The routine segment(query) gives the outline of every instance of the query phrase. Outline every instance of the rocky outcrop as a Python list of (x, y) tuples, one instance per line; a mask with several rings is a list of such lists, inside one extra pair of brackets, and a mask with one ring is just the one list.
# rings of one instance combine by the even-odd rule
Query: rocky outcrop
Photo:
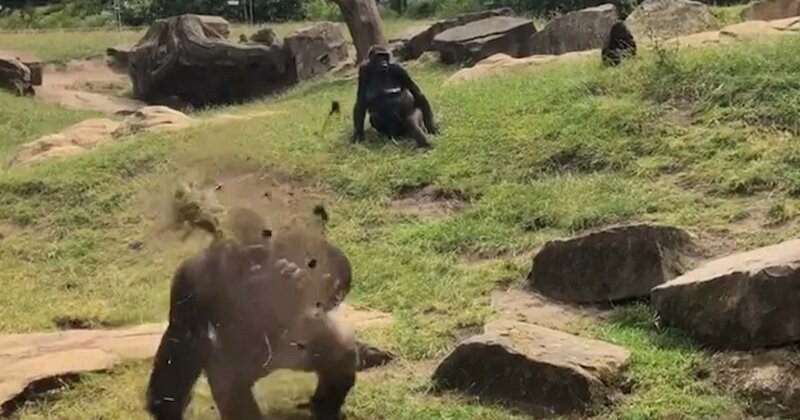
[(440, 53), (441, 60), (446, 63), (456, 63), (460, 62), (472, 64), (494, 54), (503, 53), (513, 57), (523, 57), (529, 55), (530, 47), (530, 37), (536, 31), (532, 21), (520, 18), (504, 16), (499, 16), (473, 22), (465, 25), (452, 28), (437, 35), (433, 41), (433, 48)]
[(208, 20), (196, 15), (183, 15), (156, 21), (141, 40), (132, 49), (129, 56), (129, 74), (132, 80), (134, 97), (149, 103), (157, 102), (161, 98), (176, 97), (196, 107), (214, 104), (238, 102), (280, 90), (293, 83), (288, 71), (291, 67), (290, 58), (282, 48), (251, 43), (239, 44), (230, 42), (220, 32), (224, 29), (218, 24), (209, 25)]
[(86, 120), (69, 127), (56, 134), (47, 135), (30, 143), (24, 144), (12, 158), (10, 165), (22, 165), (58, 157), (74, 155), (99, 147), (116, 139), (143, 132), (157, 132), (182, 130), (192, 124), (193, 120), (184, 114), (162, 106), (148, 106), (137, 110), (121, 122), (103, 118)]
[(512, 14), (510, 7), (490, 10), (464, 14), (459, 15), (451, 19), (441, 20), (431, 24), (414, 27), (406, 31), (396, 38), (394, 38), (389, 41), (392, 47), (393, 55), (399, 60), (411, 60), (420, 57), (423, 53), (432, 49), (433, 41), (436, 35), (452, 28), (491, 17), (498, 16), (507, 16)]
[(741, 16), (743, 20), (760, 20), (767, 21), (795, 17), (800, 15), (800, 0), (761, 0), (753, 3), (744, 9)]
[(797, 298), (800, 294), (800, 239), (729, 256), (708, 262), (698, 268), (653, 289), (651, 296), (651, 301), (664, 322), (684, 330), (703, 343), (718, 348), (748, 349), (782, 345), (800, 341), (800, 307), (797, 303)]
[(652, 36), (660, 38), (670, 38), (718, 29), (719, 24), (708, 6), (698, 1), (688, 0), (646, 0), (637, 7), (626, 20), (627, 25), (637, 40), (647, 40)]
[(296, 82), (303, 81), (324, 73), (337, 66), (348, 58), (348, 53), (344, 37), (338, 25), (330, 22), (323, 22), (302, 30), (284, 39), (284, 46), (292, 62), (291, 81)]
[(574, 51), (580, 51), (601, 48), (608, 36), (611, 27), (618, 19), (617, 9), (612, 3), (599, 6), (571, 12), (553, 19), (543, 29), (532, 36), (530, 53), (540, 55), (556, 55)]
[(607, 302), (649, 295), (651, 289), (688, 271), (694, 264), (699, 251), (693, 239), (688, 233), (674, 227), (646, 224), (637, 224), (611, 228), (570, 239), (547, 242), (533, 260), (533, 268), (529, 276), (529, 281), (532, 288), (549, 297), (570, 302)]
[(588, 339), (526, 323), (499, 319), (486, 325), (484, 333), (464, 340), (444, 360), (437, 368), (433, 377), (438, 388), (445, 390), (458, 390), (518, 405), (536, 417), (582, 412), (610, 403), (623, 379), (631, 355), (623, 348), (599, 341)]

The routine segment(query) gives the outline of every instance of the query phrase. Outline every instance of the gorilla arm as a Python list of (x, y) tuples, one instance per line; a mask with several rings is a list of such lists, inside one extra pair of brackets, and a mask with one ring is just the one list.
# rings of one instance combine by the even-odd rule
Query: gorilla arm
[(413, 96), (416, 108), (421, 110), (424, 124), (429, 134), (438, 134), (438, 128), (436, 125), (431, 107), (427, 99), (421, 90), (411, 78), (407, 71), (401, 66), (395, 63), (392, 70), (395, 72), (397, 80), (401, 83), (402, 87), (408, 90)]
[(364, 122), (366, 115), (367, 109), (368, 69), (366, 64), (362, 64), (359, 68), (358, 84), (356, 101), (353, 112), (353, 117), (354, 131), (352, 141), (362, 141), (364, 138)]

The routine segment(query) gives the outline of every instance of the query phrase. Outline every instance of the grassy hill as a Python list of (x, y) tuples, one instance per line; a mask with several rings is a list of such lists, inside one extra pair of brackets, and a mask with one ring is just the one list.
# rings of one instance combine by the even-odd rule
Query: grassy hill
[[(613, 223), (644, 220), (674, 224), (695, 232), (718, 253), (777, 242), (798, 235), (797, 213), (800, 191), (800, 72), (799, 39), (791, 38), (688, 51), (653, 50), (617, 69), (602, 69), (598, 57), (577, 65), (550, 65), (530, 71), (454, 87), (441, 86), (454, 69), (431, 65), (414, 65), (410, 70), (430, 98), (443, 130), (429, 153), (418, 152), (410, 143), (383, 143), (374, 138), (362, 145), (349, 144), (349, 112), (331, 123), (325, 135), (317, 135), (331, 100), (339, 100), (346, 111), (354, 104), (355, 80), (322, 80), (296, 88), (281, 97), (235, 108), (207, 112), (243, 113), (270, 110), (281, 113), (240, 122), (199, 127), (181, 133), (140, 136), (78, 157), (0, 172), (0, 286), (0, 333), (55, 329), (54, 318), (68, 316), (112, 326), (165, 320), (170, 276), (179, 260), (199, 244), (149, 246), (155, 219), (151, 202), (165, 184), (180, 174), (201, 173), (224, 178), (247, 172), (267, 173), (302, 191), (303, 187), (324, 197), (332, 216), (332, 238), (345, 249), (355, 265), (353, 303), (393, 313), (396, 320), (392, 327), (368, 332), (369, 339), (398, 353), (402, 360), (387, 371), (363, 375), (347, 408), (353, 419), (521, 419), (510, 410), (454, 396), (435, 397), (425, 393), (430, 370), (465, 331), (480, 324), (488, 312), (488, 292), (496, 287), (523, 283), (530, 266), (530, 253), (545, 241)], [(632, 394), (603, 414), (607, 418), (720, 418), (740, 415), (748, 403), (728, 394), (700, 374), (709, 362), (697, 345), (675, 331), (659, 328), (650, 309), (642, 303), (619, 307), (611, 322), (584, 326), (584, 334), (622, 345), (632, 351)], [(145, 418), (141, 400), (149, 363), (140, 363), (97, 376), (22, 409), (19, 418)], [(15, 146), (90, 115), (4, 95), (0, 94), (0, 155), (6, 158)], [(393, 202), (397, 196), (430, 185), (442, 196), (461, 201), (462, 211), (438, 217), (401, 211)], [(279, 413), (313, 385), (277, 378), (260, 385), (259, 392)], [(201, 385), (193, 411), (196, 418), (215, 418), (207, 388)], [(129, 246), (135, 240), (148, 243), (141, 251)]]

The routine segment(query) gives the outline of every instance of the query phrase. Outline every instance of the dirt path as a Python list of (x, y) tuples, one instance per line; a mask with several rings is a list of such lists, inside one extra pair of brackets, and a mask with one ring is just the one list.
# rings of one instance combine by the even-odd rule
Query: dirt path
[(125, 96), (130, 89), (130, 83), (127, 75), (115, 72), (101, 58), (86, 60), (76, 60), (61, 64), (48, 64), (43, 69), (43, 85), (36, 87), (36, 100), (56, 103), (72, 108), (96, 110), (108, 114), (112, 114), (123, 111), (133, 111), (138, 108), (147, 105), (143, 102), (132, 99)]
[[(72, 60), (65, 63), (53, 63), (45, 64), (42, 69), (43, 78), (41, 86), (35, 86), (35, 100), (60, 104), (66, 107), (98, 111), (108, 114), (113, 114), (123, 111), (132, 111), (147, 104), (127, 97), (130, 90), (130, 82), (127, 75), (115, 71), (106, 64), (104, 58), (99, 57), (85, 60)], [(42, 62), (34, 54), (22, 51), (4, 49), (0, 51), (0, 56), (7, 56), (19, 58), (23, 62), (29, 63)]]

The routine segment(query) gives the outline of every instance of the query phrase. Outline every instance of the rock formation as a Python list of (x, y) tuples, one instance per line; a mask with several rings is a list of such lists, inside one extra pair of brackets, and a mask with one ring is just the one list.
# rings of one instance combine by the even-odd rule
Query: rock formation
[(626, 21), (630, 30), (639, 41), (649, 39), (651, 35), (660, 38), (669, 38), (719, 29), (719, 24), (708, 6), (698, 1), (688, 0), (646, 0), (637, 7), (630, 15)]
[(797, 298), (800, 294), (800, 240), (795, 240), (728, 256), (708, 262), (698, 268), (653, 289), (650, 299), (665, 323), (683, 329), (702, 343), (717, 348), (749, 349), (783, 345), (800, 341), (800, 307), (797, 303)]
[(552, 55), (562, 54), (567, 52), (588, 50), (602, 47), (607, 37), (611, 27), (618, 19), (617, 9), (612, 3), (599, 6), (571, 12), (553, 19), (540, 31), (534, 34), (531, 39), (531, 53), (541, 55), (547, 54)]
[(452, 28), (435, 36), (433, 42), (433, 48), (440, 53), (441, 60), (446, 63), (452, 63), (463, 62), (471, 64), (497, 53), (504, 53), (514, 57), (523, 57), (530, 54), (530, 37), (536, 30), (532, 21), (520, 18), (504, 16), (498, 16), (472, 22), (465, 25)]
[(690, 235), (679, 229), (667, 226), (644, 224), (615, 227), (569, 239), (548, 242), (534, 258), (529, 280), (532, 288), (549, 297), (569, 302), (606, 302), (648, 296), (652, 288), (684, 273), (692, 268), (699, 251)]

